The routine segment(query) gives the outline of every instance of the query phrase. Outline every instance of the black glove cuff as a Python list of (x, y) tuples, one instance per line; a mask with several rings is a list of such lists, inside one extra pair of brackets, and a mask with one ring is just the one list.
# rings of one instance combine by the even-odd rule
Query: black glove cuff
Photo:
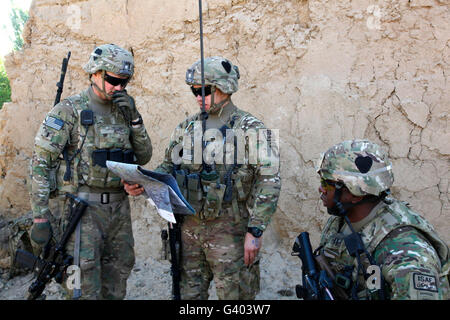
[(143, 120), (141, 116), (142, 115), (139, 115), (139, 119), (136, 121), (130, 121), (131, 125), (134, 126), (143, 124)]

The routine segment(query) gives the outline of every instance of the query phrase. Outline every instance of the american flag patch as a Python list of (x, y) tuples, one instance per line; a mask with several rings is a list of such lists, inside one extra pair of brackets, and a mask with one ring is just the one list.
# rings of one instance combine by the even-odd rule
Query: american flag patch
[(64, 121), (61, 120), (51, 116), (47, 116), (44, 122), (44, 126), (45, 125), (59, 131), (60, 130), (61, 130), (64, 124)]

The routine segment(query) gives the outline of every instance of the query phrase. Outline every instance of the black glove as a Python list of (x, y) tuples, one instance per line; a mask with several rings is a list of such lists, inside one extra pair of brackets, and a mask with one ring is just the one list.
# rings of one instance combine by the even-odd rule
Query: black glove
[(112, 96), (112, 101), (117, 107), (121, 108), (125, 108), (129, 110), (131, 117), (132, 118), (128, 121), (133, 121), (141, 117), (140, 116), (140, 115), (136, 108), (134, 99), (130, 96), (128, 95), (126, 90), (121, 90), (123, 91), (115, 91)]
[(30, 235), (31, 240), (39, 247), (44, 247), (52, 237), (53, 233), (51, 225), (49, 221), (45, 221), (47, 222), (36, 222), (32, 224)]

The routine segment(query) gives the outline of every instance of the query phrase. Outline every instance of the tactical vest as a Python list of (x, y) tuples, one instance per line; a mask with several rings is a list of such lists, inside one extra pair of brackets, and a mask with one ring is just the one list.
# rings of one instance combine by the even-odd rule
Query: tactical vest
[(72, 135), (74, 141), (69, 141), (69, 155), (71, 156), (76, 152), (76, 148), (80, 149), (82, 143), (83, 137), (87, 134), (84, 144), (79, 154), (75, 157), (71, 163), (71, 169), (72, 175), (70, 181), (64, 181), (64, 175), (66, 171), (66, 162), (60, 159), (59, 168), (56, 174), (56, 186), (60, 194), (64, 194), (65, 192), (74, 193), (78, 192), (79, 187), (83, 185), (92, 188), (100, 188), (106, 191), (117, 191), (122, 188), (120, 178), (109, 171), (106, 166), (106, 160), (110, 160), (122, 162), (133, 162), (132, 146), (130, 140), (130, 128), (125, 116), (117, 108), (113, 106), (110, 114), (106, 115), (94, 114), (94, 121), (93, 125), (86, 127), (81, 125), (81, 111), (89, 109), (89, 100), (87, 90), (80, 94), (67, 98), (73, 108), (74, 114), (77, 120), (74, 124), (72, 131), (76, 135)]
[[(393, 231), (398, 228), (408, 226), (416, 228), (422, 233), (435, 249), (439, 256), (443, 272), (440, 274), (442, 284), (442, 278), (448, 277), (450, 264), (449, 257), (449, 249), (443, 240), (439, 238), (433, 227), (423, 218), (412, 210), (402, 202), (394, 200), (391, 204), (381, 207), (373, 220), (372, 220), (360, 230), (362, 240), (367, 250), (372, 256), (379, 244)], [(344, 236), (340, 231), (343, 225), (343, 219), (338, 217), (331, 217), (328, 221), (324, 229), (320, 245), (324, 246), (321, 250), (326, 257), (337, 274), (346, 274), (351, 275), (353, 281), (358, 281), (358, 288), (365, 288), (366, 284), (364, 279), (361, 275), (357, 276), (357, 263), (356, 259), (347, 254), (347, 250), (343, 240)], [(358, 292), (359, 299), (369, 299), (370, 293), (368, 290), (364, 289)], [(370, 264), (365, 256), (362, 260), (365, 270)]]
[[(249, 197), (254, 175), (254, 169), (250, 166), (243, 164), (215, 164), (215, 171), (218, 175), (214, 177), (201, 174), (202, 170), (202, 164), (193, 164), (192, 156), (184, 154), (182, 158), (192, 163), (182, 163), (175, 169), (173, 173), (184, 196), (195, 210), (197, 218), (209, 220), (216, 218), (226, 213), (233, 214), (238, 220), (241, 214), (244, 218), (248, 217), (248, 210), (245, 204)], [(247, 114), (237, 108), (225, 122), (225, 127), (229, 129), (235, 129), (242, 128), (242, 124)], [(194, 137), (194, 128), (193, 123), (200, 120), (200, 116), (197, 115), (191, 118), (185, 130), (185, 136)], [(193, 138), (191, 141), (190, 149), (194, 151)], [(228, 192), (231, 192), (231, 196), (226, 197)]]

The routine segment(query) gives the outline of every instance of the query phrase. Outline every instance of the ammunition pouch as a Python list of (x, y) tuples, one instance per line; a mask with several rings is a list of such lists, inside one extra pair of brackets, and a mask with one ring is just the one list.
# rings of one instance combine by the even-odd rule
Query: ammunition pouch
[(49, 191), (50, 191), (49, 195), (49, 199), (52, 199), (57, 197), (58, 195), (58, 190), (57, 177), (61, 162), (62, 161), (58, 159), (55, 167), (49, 169)]
[(207, 191), (204, 207), (202, 213), (203, 217), (200, 218), (207, 219), (212, 219), (216, 218), (220, 215), (222, 207), (223, 200), (225, 192), (226, 186), (217, 182), (204, 183), (202, 179), (203, 186)]
[(194, 174), (190, 174), (186, 175), (186, 185), (187, 201), (189, 202), (196, 212), (200, 212), (202, 208), (203, 204), (203, 192), (200, 180), (200, 178), (199, 174), (193, 173)]
[(134, 163), (134, 151), (130, 149), (97, 149), (92, 152), (92, 156), (93, 164), (101, 167), (106, 169), (106, 161), (108, 160), (117, 162), (128, 163)]
[(182, 193), (185, 198), (198, 213), (197, 218), (209, 220), (214, 219), (224, 214), (230, 213), (235, 216), (238, 222), (243, 214), (244, 218), (248, 217), (247, 212), (243, 212), (239, 209), (238, 202), (244, 203), (248, 198), (250, 190), (250, 184), (245, 188), (244, 183), (249, 184), (249, 180), (252, 176), (243, 169), (242, 172), (234, 173), (236, 167), (228, 169), (226, 173), (213, 170), (208, 172), (205, 170), (200, 173), (189, 173), (188, 169), (181, 169), (177, 167), (173, 170), (173, 174)]
[(199, 202), (202, 200), (203, 196), (203, 191), (201, 185), (200, 177), (199, 175), (194, 173), (195, 174), (188, 174), (186, 177), (187, 183), (188, 197), (188, 201), (191, 202)]
[(184, 170), (175, 170), (174, 172), (175, 178), (180, 189), (185, 199), (188, 199), (187, 179), (187, 172)]

